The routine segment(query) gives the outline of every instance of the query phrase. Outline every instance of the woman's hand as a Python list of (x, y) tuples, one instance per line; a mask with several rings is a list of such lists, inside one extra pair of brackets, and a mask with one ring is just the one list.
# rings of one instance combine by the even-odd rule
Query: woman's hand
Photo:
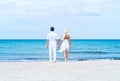
[(58, 45), (58, 48), (60, 48), (60, 42)]
[(58, 48), (60, 48), (62, 42), (61, 40), (58, 44)]

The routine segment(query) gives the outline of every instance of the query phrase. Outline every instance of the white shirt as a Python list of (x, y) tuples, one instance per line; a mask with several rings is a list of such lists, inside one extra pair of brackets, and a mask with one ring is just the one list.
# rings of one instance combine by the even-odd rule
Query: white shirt
[(56, 44), (56, 39), (58, 39), (58, 35), (54, 32), (50, 32), (49, 34), (48, 32), (47, 39), (48, 41), (49, 39), (49, 44), (51, 45), (52, 44)]

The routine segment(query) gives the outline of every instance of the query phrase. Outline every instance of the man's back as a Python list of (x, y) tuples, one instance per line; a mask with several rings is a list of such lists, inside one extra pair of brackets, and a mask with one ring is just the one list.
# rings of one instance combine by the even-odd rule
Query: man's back
[[(48, 48), (49, 48), (49, 60), (51, 63), (52, 59), (52, 52), (53, 54), (53, 59), (54, 57), (53, 61), (56, 62), (56, 42), (58, 38), (58, 36), (54, 31), (54, 27), (51, 27), (50, 30), (52, 32), (48, 33), (47, 37), (46, 46)], [(48, 46), (49, 43), (49, 47)], [(48, 43), (48, 41), (49, 41), (49, 42)]]
[(50, 42), (56, 42), (57, 38), (58, 40), (58, 35), (54, 32), (50, 32), (49, 34), (48, 32), (47, 38), (49, 41)]

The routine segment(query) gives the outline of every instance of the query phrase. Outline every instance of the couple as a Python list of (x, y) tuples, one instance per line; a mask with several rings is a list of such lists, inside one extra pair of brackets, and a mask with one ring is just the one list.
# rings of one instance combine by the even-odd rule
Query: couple
[(52, 52), (53, 54), (53, 62), (56, 62), (56, 47), (57, 47), (56, 43), (58, 42), (58, 49), (60, 46), (60, 48), (59, 52), (63, 52), (64, 54), (64, 60), (67, 61), (68, 57), (68, 51), (70, 44), (71, 46), (70, 41), (70, 36), (68, 35), (66, 30), (64, 30), (62, 37), (59, 43), (58, 40), (58, 36), (54, 31), (54, 27), (51, 27), (50, 30), (52, 32), (48, 33), (46, 43), (46, 47), (49, 48), (49, 61), (52, 62)]

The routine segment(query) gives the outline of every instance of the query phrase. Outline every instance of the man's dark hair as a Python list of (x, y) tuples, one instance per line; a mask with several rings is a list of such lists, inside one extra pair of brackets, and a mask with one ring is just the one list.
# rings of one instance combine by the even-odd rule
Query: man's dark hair
[(50, 30), (53, 31), (54, 31), (54, 27), (51, 27)]

